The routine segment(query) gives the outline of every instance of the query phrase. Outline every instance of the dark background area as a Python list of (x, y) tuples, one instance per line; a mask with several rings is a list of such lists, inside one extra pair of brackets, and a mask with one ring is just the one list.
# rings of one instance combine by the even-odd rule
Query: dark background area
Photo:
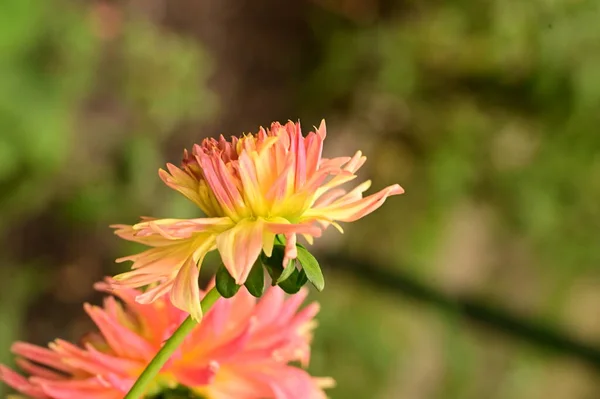
[(322, 260), (327, 282), (326, 291), (311, 296), (322, 303), (311, 368), (315, 375), (334, 376), (339, 386), (330, 392), (331, 398), (439, 399), (592, 399), (600, 397), (600, 251), (598, 244), (600, 217), (600, 0), (380, 0), (251, 1), (231, 0), (137, 0), (114, 2), (51, 0), (2, 0), (0, 14), (0, 362), (10, 363), (9, 344), (17, 338), (43, 344), (57, 337), (76, 340), (92, 326), (82, 312), (82, 302), (100, 302), (92, 283), (126, 269), (113, 260), (132, 251), (130, 244), (117, 239), (107, 226), (113, 223), (134, 223), (141, 214), (162, 217), (199, 217), (199, 210), (161, 182), (156, 171), (167, 162), (178, 162), (182, 150), (205, 137), (253, 132), (275, 120), (301, 120), (305, 130), (327, 119), (326, 156), (350, 154), (359, 149), (369, 157), (360, 179), (372, 178), (375, 190), (399, 182), (407, 194), (392, 198), (376, 213), (346, 227), (343, 236), (332, 228), (315, 244), (315, 254)]

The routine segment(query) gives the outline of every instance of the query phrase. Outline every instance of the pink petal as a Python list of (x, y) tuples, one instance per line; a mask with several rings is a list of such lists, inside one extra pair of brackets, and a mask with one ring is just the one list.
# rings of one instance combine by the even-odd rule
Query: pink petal
[(223, 344), (206, 354), (213, 359), (218, 359), (221, 361), (226, 361), (243, 351), (246, 344), (251, 338), (251, 333), (256, 323), (255, 319), (250, 319), (248, 323), (244, 323), (244, 328), (237, 334), (231, 337)]
[(45, 379), (52, 380), (57, 380), (64, 379), (65, 375), (59, 373), (47, 368), (39, 366), (34, 363), (22, 358), (18, 358), (14, 361), (22, 371), (32, 376), (37, 376)]
[(122, 394), (126, 394), (131, 388), (135, 382), (135, 378), (131, 377), (124, 377), (120, 376), (110, 373), (98, 377), (107, 383), (113, 388), (118, 391)]
[(259, 377), (269, 384), (275, 399), (326, 399), (326, 395), (317, 384), (315, 380), (305, 371), (299, 368), (290, 366), (278, 367), (273, 367), (269, 370)]
[(319, 127), (316, 131), (316, 132), (321, 139), (322, 140), (324, 140), (326, 137), (326, 126), (325, 119), (322, 119), (322, 120)]
[(320, 163), (322, 155), (323, 145), (323, 138), (317, 133), (312, 132), (307, 135), (306, 140), (307, 166), (307, 173), (309, 177), (316, 172)]
[(103, 384), (98, 378), (93, 377), (85, 380), (68, 380), (56, 382), (54, 381), (41, 381), (39, 384), (45, 393), (53, 399), (73, 399), (77, 398), (96, 399), (120, 399), (123, 397), (123, 393), (115, 389), (111, 389), (107, 384)]
[(297, 241), (297, 234), (286, 234), (285, 236), (286, 240), (285, 251), (284, 257), (281, 265), (285, 268), (288, 264), (290, 260), (296, 259), (297, 255), (297, 249), (296, 245)]
[(137, 361), (125, 358), (121, 358), (104, 353), (97, 350), (91, 345), (87, 344), (85, 348), (89, 355), (90, 360), (93, 360), (96, 364), (101, 365), (112, 371), (111, 374), (117, 373), (121, 375), (125, 375), (133, 370), (141, 369), (145, 366), (144, 362)]
[(286, 300), (281, 308), (278, 312), (278, 319), (283, 325), (289, 322), (306, 298), (308, 294), (308, 290), (304, 287), (296, 294), (291, 296)]
[(24, 377), (10, 369), (0, 364), (0, 381), (2, 381), (14, 389), (33, 398), (38, 399), (50, 399), (50, 397), (46, 395), (40, 387), (32, 384), (28, 379)]
[(73, 368), (79, 374), (83, 371), (90, 374), (97, 374), (111, 372), (114, 370), (114, 366), (110, 365), (107, 367), (94, 361), (86, 351), (74, 345), (62, 340), (57, 340), (49, 345), (50, 348), (64, 359), (63, 361)]
[(125, 356), (134, 359), (150, 359), (153, 357), (155, 350), (151, 345), (140, 336), (119, 323), (118, 321), (110, 317), (103, 309), (85, 304), (84, 309), (96, 324), (109, 345), (119, 356)]
[(295, 151), (296, 155), (295, 178), (295, 190), (298, 191), (302, 187), (303, 187), (307, 179), (306, 172), (307, 174), (307, 168), (306, 149), (304, 139), (302, 135), (299, 121), (296, 125), (295, 138)]
[(23, 342), (16, 342), (11, 346), (11, 351), (16, 354), (34, 362), (51, 367), (57, 370), (69, 373), (73, 371), (71, 367), (63, 362), (59, 355), (48, 349), (27, 343)]
[(362, 151), (357, 151), (353, 157), (344, 165), (343, 170), (348, 171), (352, 173), (354, 173), (359, 170), (366, 161), (366, 157), (362, 155)]
[(277, 320), (281, 308), (284, 302), (285, 296), (283, 291), (280, 287), (276, 286), (274, 287), (270, 287), (259, 301), (255, 308), (254, 313), (258, 320), (260, 325), (269, 325), (273, 320)]
[(224, 183), (222, 179), (227, 179), (227, 177), (221, 176), (219, 174), (215, 163), (221, 160), (215, 160), (209, 156), (205, 155), (200, 155), (198, 160), (202, 168), (207, 183), (208, 183), (220, 206), (226, 214), (228, 216), (233, 218), (235, 214), (235, 210), (233, 201), (228, 192), (226, 187), (229, 183)]
[[(322, 232), (320, 228), (312, 223), (302, 223), (296, 224), (282, 222), (267, 221), (265, 223), (265, 227), (272, 232), (276, 234), (308, 234), (314, 237), (320, 237)], [(277, 219), (283, 219), (282, 217)]]
[(242, 209), (246, 207), (242, 197), (236, 186), (235, 181), (236, 179), (221, 158), (216, 160), (217, 171), (222, 182), (224, 188), (232, 202), (237, 208)]
[[(162, 344), (164, 337), (161, 335), (164, 330), (170, 327), (168, 311), (158, 312), (154, 306), (146, 306), (154, 302), (160, 297), (168, 292), (171, 288), (173, 284), (173, 279), (165, 281), (141, 294), (139, 290), (123, 287), (113, 287), (113, 279), (107, 278), (105, 282), (95, 283), (94, 288), (98, 290), (113, 294), (118, 297), (124, 302), (131, 313), (136, 315), (137, 319), (143, 327), (144, 331), (148, 336), (148, 340), (154, 344), (158, 343)], [(173, 306), (168, 302), (163, 301), (160, 308), (166, 307), (169, 308)], [(174, 323), (178, 326), (182, 320), (178, 320)]]
[(339, 204), (335, 202), (328, 206), (320, 208), (313, 208), (305, 212), (304, 217), (308, 218), (313, 217), (331, 221), (338, 220), (336, 221), (350, 222), (355, 221), (372, 212), (381, 206), (387, 197), (393, 195), (398, 195), (404, 193), (404, 190), (397, 184), (388, 187), (372, 195), (350, 203), (343, 203)]
[(204, 364), (194, 365), (188, 365), (175, 370), (173, 372), (177, 379), (177, 383), (187, 386), (196, 387), (211, 384), (220, 369), (219, 363), (215, 361), (211, 361), (208, 365)]
[(335, 189), (333, 189), (325, 193), (319, 197), (318, 198), (315, 202), (313, 206), (316, 207), (323, 207), (328, 205), (335, 201), (337, 199), (346, 194), (346, 190), (339, 188)]

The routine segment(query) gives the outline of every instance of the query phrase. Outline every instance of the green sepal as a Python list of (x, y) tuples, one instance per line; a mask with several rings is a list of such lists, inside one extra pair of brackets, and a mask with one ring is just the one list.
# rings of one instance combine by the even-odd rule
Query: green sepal
[(237, 293), (241, 286), (236, 284), (235, 280), (229, 273), (225, 266), (221, 265), (216, 274), (216, 282), (215, 282), (217, 290), (223, 298), (231, 298)]
[(249, 293), (254, 296), (258, 298), (262, 296), (264, 292), (265, 281), (264, 274), (263, 265), (259, 257), (254, 264), (246, 280), (245, 285)]

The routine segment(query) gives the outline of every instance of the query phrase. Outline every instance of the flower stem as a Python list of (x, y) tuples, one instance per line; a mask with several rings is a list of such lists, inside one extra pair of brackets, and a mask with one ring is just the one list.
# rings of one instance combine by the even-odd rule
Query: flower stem
[[(154, 379), (161, 369), (178, 347), (179, 347), (186, 337), (198, 323), (197, 321), (188, 316), (162, 347), (143, 371), (127, 394), (123, 399), (137, 399), (142, 398), (150, 382)], [(221, 296), (215, 287), (210, 290), (204, 297), (201, 302), (202, 313), (206, 313)]]

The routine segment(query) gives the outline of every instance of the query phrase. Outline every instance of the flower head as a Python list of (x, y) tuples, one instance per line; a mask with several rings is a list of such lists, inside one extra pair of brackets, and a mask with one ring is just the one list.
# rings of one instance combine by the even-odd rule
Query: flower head
[[(214, 399), (324, 399), (325, 395), (321, 388), (332, 382), (328, 379), (311, 378), (305, 370), (287, 364), (293, 361), (309, 361), (311, 332), (318, 306), (315, 302), (298, 311), (306, 295), (306, 291), (287, 299), (279, 287), (273, 287), (258, 301), (243, 289), (232, 299), (220, 299), (206, 315), (202, 323), (196, 327), (163, 368), (147, 393), (148, 397), (160, 393), (162, 389), (183, 385), (199, 396)], [(125, 305), (111, 297), (106, 298), (103, 308), (85, 305), (85, 310), (97, 325), (100, 333), (88, 335), (80, 347), (59, 339), (44, 348), (18, 341), (11, 349), (18, 355), (17, 364), (29, 377), (25, 377), (0, 365), (0, 379), (23, 394), (35, 399), (121, 399), (164, 342), (187, 316), (185, 312), (175, 307), (164, 296), (150, 305), (141, 305), (134, 301), (139, 292), (131, 288), (115, 292)], [(108, 285), (101, 283), (98, 288), (106, 290)]]
[(270, 258), (273, 249), (275, 234), (282, 234), (287, 238), (283, 266), (297, 256), (297, 234), (302, 235), (309, 243), (331, 224), (342, 231), (337, 222), (352, 222), (378, 209), (388, 196), (404, 193), (400, 185), (393, 185), (364, 198), (362, 194), (371, 186), (369, 180), (347, 192), (339, 186), (356, 178), (355, 172), (364, 164), (366, 159), (359, 150), (353, 157), (323, 158), (322, 151), (326, 128), (324, 120), (318, 129), (303, 137), (299, 123), (272, 124), (270, 130), (260, 129), (258, 133), (226, 140), (222, 135), (219, 140), (205, 139), (201, 145), (194, 145), (192, 152), (184, 151), (182, 166), (167, 165), (168, 171), (160, 170), (159, 175), (168, 186), (178, 191), (196, 204), (205, 214), (206, 218), (188, 219), (144, 219), (136, 225), (116, 225), (116, 234), (123, 238), (153, 247), (141, 253), (123, 258), (117, 261), (133, 261), (132, 270), (115, 277), (116, 286), (138, 287), (153, 283), (159, 284), (136, 299), (141, 303), (148, 303), (169, 292), (174, 305), (187, 311), (196, 319), (201, 318), (197, 280), (200, 266), (207, 252), (217, 249), (226, 268), (237, 284), (244, 284), (254, 263), (262, 251)]

